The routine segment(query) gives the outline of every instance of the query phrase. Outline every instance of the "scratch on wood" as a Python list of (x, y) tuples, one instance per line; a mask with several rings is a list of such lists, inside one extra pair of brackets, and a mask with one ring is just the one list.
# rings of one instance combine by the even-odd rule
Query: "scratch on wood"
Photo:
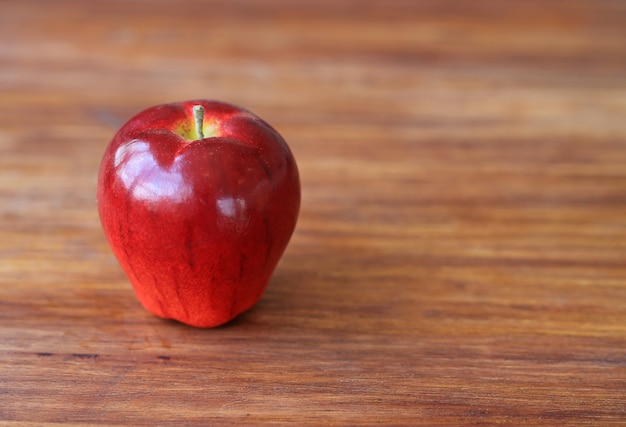
[(99, 355), (98, 354), (80, 353), (73, 353), (72, 356), (79, 359), (98, 359)]

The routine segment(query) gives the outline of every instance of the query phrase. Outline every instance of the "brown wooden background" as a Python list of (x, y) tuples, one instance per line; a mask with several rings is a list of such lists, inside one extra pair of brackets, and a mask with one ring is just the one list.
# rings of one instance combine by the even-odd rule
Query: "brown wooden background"
[[(620, 1), (301, 1), (65, 1), (0, 0), (0, 422), (12, 426), (39, 424), (127, 425), (256, 424), (413, 425), (506, 424), (517, 425), (626, 424), (626, 2)], [(304, 201), (298, 228), (262, 302), (227, 327), (204, 331), (157, 319), (141, 308), (103, 238), (96, 212), (95, 185), (100, 156), (117, 127), (136, 112), (153, 104), (192, 98), (215, 98), (243, 105), (272, 123), (290, 143), (300, 165)]]

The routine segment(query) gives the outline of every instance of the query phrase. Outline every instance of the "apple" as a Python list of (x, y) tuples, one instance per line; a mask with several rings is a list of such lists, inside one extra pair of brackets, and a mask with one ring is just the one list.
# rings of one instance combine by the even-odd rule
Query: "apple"
[(199, 327), (214, 327), (228, 322), (258, 303), (294, 231), (300, 207), (300, 181), (295, 159), (284, 139), (267, 123), (249, 111), (227, 103), (207, 100), (193, 100), (154, 106), (136, 115), (120, 128), (106, 149), (99, 170), (97, 190), (98, 210), (104, 233), (116, 257), (129, 279), (139, 300), (147, 310), (160, 317)]

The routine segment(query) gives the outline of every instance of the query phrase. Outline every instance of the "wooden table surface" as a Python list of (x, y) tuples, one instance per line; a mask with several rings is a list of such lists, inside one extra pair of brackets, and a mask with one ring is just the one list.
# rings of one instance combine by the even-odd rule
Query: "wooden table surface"
[[(2, 425), (153, 425), (278, 424), (299, 425), (626, 424), (626, 1), (604, 1), (310, 1), (62, 1), (0, 1), (0, 420)], [(156, 318), (142, 308), (103, 237), (95, 205), (96, 174), (104, 148), (118, 127), (136, 112), (154, 104), (192, 98), (215, 98), (245, 106), (273, 124), (291, 145), (300, 169), (304, 197), (297, 230), (259, 305), (225, 327), (203, 330)]]

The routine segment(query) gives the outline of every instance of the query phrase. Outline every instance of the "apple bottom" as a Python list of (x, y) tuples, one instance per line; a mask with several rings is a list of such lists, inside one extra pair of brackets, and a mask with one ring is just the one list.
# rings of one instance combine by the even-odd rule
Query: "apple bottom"
[[(215, 327), (229, 322), (240, 314), (252, 308), (263, 295), (272, 273), (250, 275), (245, 273), (246, 265), (250, 265), (247, 254), (228, 254), (223, 253), (214, 255), (220, 258), (217, 263), (211, 263), (219, 272), (220, 278), (208, 268), (197, 267), (194, 272), (189, 265), (177, 265), (176, 261), (185, 262), (172, 257), (171, 262), (145, 268), (129, 265), (122, 261), (122, 266), (128, 275), (139, 301), (148, 311), (161, 318), (176, 320), (189, 325), (199, 327)], [(197, 270), (208, 270), (203, 274), (198, 274)], [(202, 275), (201, 279), (193, 278)]]
[[(139, 300), (143, 307), (152, 314), (164, 319), (173, 320), (192, 326), (204, 328), (215, 327), (228, 323), (244, 312), (252, 308), (261, 297), (270, 278), (263, 278), (259, 281), (266, 282), (253, 293), (249, 291), (243, 294), (236, 292), (234, 285), (224, 282), (220, 284), (215, 282), (209, 283), (204, 282), (198, 283), (190, 282), (178, 285), (176, 289), (160, 288), (157, 282), (148, 291), (132, 279), (131, 282)], [(167, 304), (162, 303), (166, 300)]]
[[(111, 245), (123, 269), (127, 274), (141, 303), (148, 311), (162, 318), (173, 319), (192, 326), (203, 327), (219, 326), (230, 321), (243, 312), (251, 308), (261, 297), (281, 256), (286, 243), (273, 238), (269, 230), (269, 221), (260, 218), (239, 234), (235, 233), (225, 225), (225, 229), (220, 230), (219, 226), (209, 227), (193, 218), (181, 221), (176, 215), (155, 215), (154, 211), (133, 206), (132, 211), (137, 224), (126, 224), (115, 214), (121, 211), (113, 210), (106, 223), (116, 227), (119, 233), (111, 234)], [(133, 248), (132, 258), (128, 253), (128, 248)]]

